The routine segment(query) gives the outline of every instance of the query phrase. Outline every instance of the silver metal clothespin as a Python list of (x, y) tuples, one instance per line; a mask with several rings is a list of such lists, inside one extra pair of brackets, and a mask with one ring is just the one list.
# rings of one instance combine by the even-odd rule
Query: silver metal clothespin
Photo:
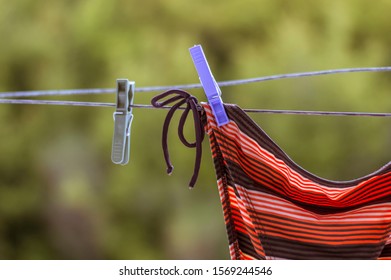
[(133, 118), (132, 109), (131, 105), (133, 104), (135, 82), (131, 82), (126, 79), (117, 79), (117, 95), (116, 110), (113, 115), (114, 119), (114, 131), (112, 147), (112, 159), (113, 163), (125, 165), (129, 162), (130, 144), (131, 125)]

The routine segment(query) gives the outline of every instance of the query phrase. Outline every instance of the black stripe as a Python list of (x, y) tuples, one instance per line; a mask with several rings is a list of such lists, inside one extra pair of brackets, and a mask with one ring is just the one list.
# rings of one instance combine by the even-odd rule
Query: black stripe
[(252, 245), (252, 243), (249, 237), (241, 232), (239, 232), (237, 233), (239, 246), (241, 251), (251, 256), (256, 259), (265, 259), (264, 257), (256, 253)]
[(382, 251), (380, 255), (380, 258), (390, 257), (391, 259), (391, 244), (389, 244), (385, 246)]
[(300, 259), (304, 260), (323, 259), (376, 259), (379, 255), (385, 243), (366, 245), (352, 245), (336, 246), (324, 245), (313, 243), (305, 243), (281, 238), (269, 236), (268, 241), (272, 249), (273, 250), (266, 250), (266, 256), (289, 259)]

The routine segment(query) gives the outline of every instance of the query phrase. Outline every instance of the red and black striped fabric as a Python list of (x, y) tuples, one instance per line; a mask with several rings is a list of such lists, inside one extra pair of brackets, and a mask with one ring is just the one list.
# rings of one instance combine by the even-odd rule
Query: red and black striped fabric
[(338, 182), (322, 179), (306, 171), (292, 161), (245, 112), (235, 105), (224, 105), (231, 123), (218, 128), (208, 104), (202, 104), (206, 112), (207, 120), (205, 127), (208, 134), (217, 176), (218, 185), (228, 236), (231, 259), (391, 259), (391, 163), (372, 174), (352, 181)]

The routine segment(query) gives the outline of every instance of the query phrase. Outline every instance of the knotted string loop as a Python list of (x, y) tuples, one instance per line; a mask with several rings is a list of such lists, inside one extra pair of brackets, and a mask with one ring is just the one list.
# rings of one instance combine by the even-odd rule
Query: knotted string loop
[[(197, 180), (200, 168), (202, 153), (202, 144), (205, 134), (201, 120), (201, 116), (203, 109), (196, 98), (185, 91), (174, 89), (165, 92), (154, 97), (151, 101), (152, 105), (157, 108), (161, 108), (169, 104), (175, 103), (170, 109), (165, 119), (163, 127), (162, 138), (162, 146), (167, 168), (167, 172), (170, 176), (173, 170), (173, 165), (171, 164), (168, 147), (168, 131), (170, 123), (175, 112), (179, 109), (184, 109), (180, 106), (187, 104), (180, 118), (178, 128), (178, 136), (182, 143), (187, 147), (192, 148), (196, 148), (196, 155), (193, 174), (188, 187), (193, 188)], [(184, 135), (184, 128), (188, 115), (190, 111), (192, 111), (195, 130), (195, 142), (189, 142)]]

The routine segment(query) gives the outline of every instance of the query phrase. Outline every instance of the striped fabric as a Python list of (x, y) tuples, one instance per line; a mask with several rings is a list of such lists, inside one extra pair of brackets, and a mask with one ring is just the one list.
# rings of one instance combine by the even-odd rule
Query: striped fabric
[(208, 104), (203, 104), (207, 118), (205, 128), (208, 133), (218, 181), (218, 185), (228, 236), (231, 259), (391, 259), (391, 163), (372, 174), (352, 181), (338, 182), (322, 179), (306, 171), (292, 161), (266, 134), (251, 118), (236, 105), (224, 105), (231, 123), (218, 128)]

